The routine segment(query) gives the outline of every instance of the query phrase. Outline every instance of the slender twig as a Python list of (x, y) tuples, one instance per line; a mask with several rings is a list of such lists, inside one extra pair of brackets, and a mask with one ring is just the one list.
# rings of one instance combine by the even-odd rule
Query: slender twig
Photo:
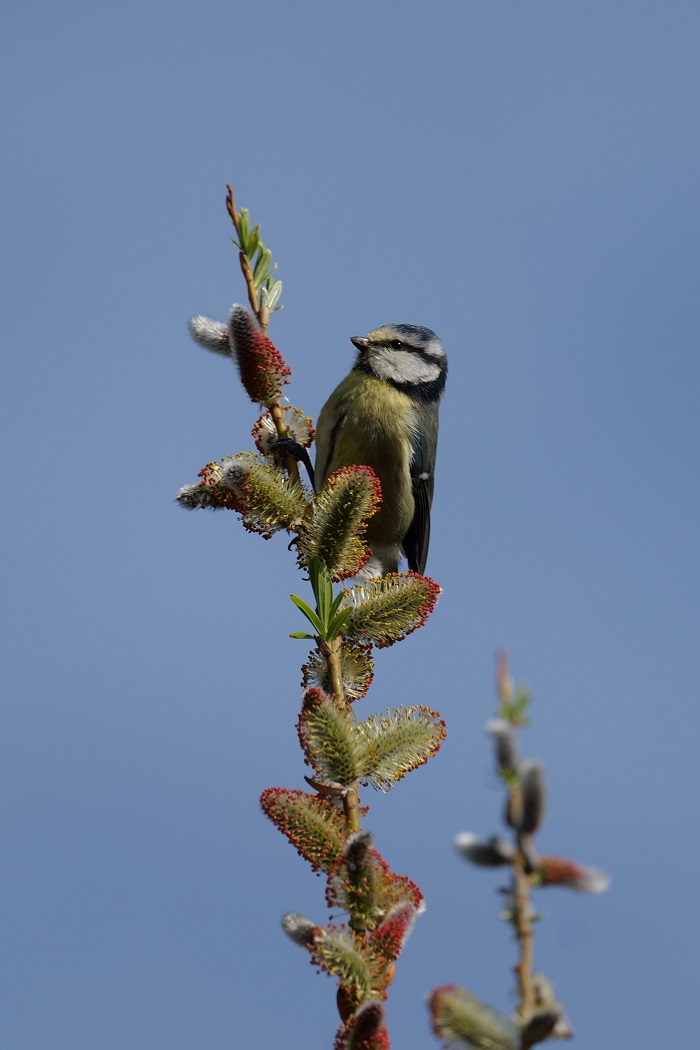
[(534, 943), (530, 889), (530, 882), (525, 854), (519, 836), (513, 866), (514, 912), (513, 920), (520, 948), (520, 958), (514, 969), (518, 980), (519, 1001), (517, 1012), (522, 1017), (526, 1017), (531, 1011), (534, 1005), (533, 967)]
[[(331, 692), (333, 696), (341, 702), (346, 703), (345, 694), (342, 681), (341, 660), (343, 638), (341, 634), (330, 643), (320, 640), (320, 647), (328, 668)], [(346, 823), (349, 833), (360, 830), (360, 822), (359, 799), (356, 783), (347, 788), (343, 803)]]
[(232, 221), (237, 234), (240, 236), (238, 221), (238, 214), (235, 205), (234, 191), (231, 185), (227, 183), (227, 192), (228, 190), (226, 201), (227, 210)]
[[(246, 285), (250, 305), (255, 314), (262, 331), (266, 336), (270, 315), (268, 306), (260, 306), (257, 291), (255, 287), (253, 272), (250, 262), (245, 252), (241, 250), (239, 254), (239, 261)], [(278, 401), (269, 406), (270, 415), (277, 431), (278, 438), (283, 439), (288, 437), (288, 429), (285, 421), (282, 406)], [(232, 185), (227, 184), (226, 208), (240, 242), (240, 233), (239, 216), (236, 208), (234, 192)], [(289, 476), (296, 481), (300, 481), (299, 469), (296, 461), (293, 456), (285, 453), (284, 460), (286, 469)]]
[[(348, 706), (342, 681), (341, 660), (343, 638), (340, 634), (330, 643), (319, 638), (319, 646), (327, 665), (329, 676), (331, 694), (338, 700)], [(357, 781), (347, 788), (343, 800), (343, 807), (348, 835), (360, 830), (360, 804)], [(358, 935), (366, 933), (366, 923), (356, 915), (351, 914), (349, 925)], [(345, 1019), (341, 1010), (341, 1018)]]
[[(250, 304), (257, 318), (264, 335), (266, 336), (270, 313), (267, 307), (260, 307), (258, 295), (255, 285), (253, 272), (249, 258), (242, 249), (239, 253), (239, 263), (246, 285)], [(227, 190), (226, 207), (240, 241), (240, 230), (238, 214), (235, 203), (234, 191), (231, 185), (227, 183)]]
[[(285, 439), (288, 435), (288, 429), (284, 418), (283, 409), (278, 401), (269, 406), (269, 410), (271, 418), (275, 426), (277, 433), (279, 439)], [(296, 460), (291, 454), (285, 453), (283, 458), (286, 470), (289, 476), (292, 480), (300, 482), (299, 466)]]
[(330, 643), (323, 642), (323, 654), (326, 660), (329, 674), (331, 692), (340, 702), (345, 702), (345, 695), (342, 681), (341, 664), (342, 640), (341, 634)]

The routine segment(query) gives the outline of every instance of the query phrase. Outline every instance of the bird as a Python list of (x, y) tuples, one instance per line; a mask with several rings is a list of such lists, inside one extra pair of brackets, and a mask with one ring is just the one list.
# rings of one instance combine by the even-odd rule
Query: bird
[(317, 420), (314, 488), (319, 492), (330, 475), (343, 466), (368, 465), (380, 479), (383, 500), (379, 511), (369, 519), (365, 538), (372, 554), (361, 575), (369, 578), (397, 572), (402, 552), (406, 557), (411, 571), (424, 575), (430, 539), (430, 514), (434, 488), (434, 475), (438, 433), (438, 409), (445, 387), (448, 365), (441, 341), (431, 329), (413, 324), (388, 324), (371, 331), (366, 337), (350, 337), (358, 353), (352, 368), (326, 401)]

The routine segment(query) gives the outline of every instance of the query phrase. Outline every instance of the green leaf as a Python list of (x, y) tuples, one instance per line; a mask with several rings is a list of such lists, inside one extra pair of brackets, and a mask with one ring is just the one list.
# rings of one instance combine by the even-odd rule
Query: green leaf
[(342, 633), (350, 618), (351, 610), (347, 609), (343, 609), (339, 614), (329, 619), (327, 640), (329, 641), (335, 638)]
[(260, 231), (260, 225), (256, 224), (252, 229), (249, 234), (247, 245), (246, 253), (250, 258), (254, 255), (259, 245)]
[(290, 598), (293, 602), (300, 610), (314, 627), (317, 633), (323, 635), (323, 625), (317, 615), (303, 599), (295, 595), (290, 595)]
[(308, 569), (310, 582), (315, 595), (317, 590), (319, 576), (322, 564), (319, 558), (312, 558), (309, 562)]
[(271, 312), (272, 312), (279, 308), (278, 304), (281, 297), (282, 289), (282, 282), (278, 280), (269, 282), (269, 286), (266, 290), (267, 296), (267, 304)]
[(334, 606), (333, 590), (328, 571), (324, 563), (319, 558), (312, 558), (309, 567), (309, 575), (317, 606), (318, 615), (324, 629), (324, 637), (327, 637), (327, 626)]
[(305, 632), (294, 632), (289, 634), (289, 637), (293, 639), (311, 640), (315, 640), (316, 636), (309, 634)]
[(238, 214), (238, 230), (241, 243), (241, 250), (247, 253), (247, 248), (249, 232), (249, 210), (246, 208), (241, 208)]
[(267, 278), (272, 259), (272, 252), (268, 249), (263, 249), (262, 243), (259, 244), (258, 257), (255, 263), (253, 273), (256, 289)]
[(343, 604), (345, 592), (341, 591), (336, 597), (329, 611), (328, 617), (328, 621), (329, 632), (333, 631), (332, 637), (336, 637), (341, 631), (349, 619), (349, 614), (351, 610)]

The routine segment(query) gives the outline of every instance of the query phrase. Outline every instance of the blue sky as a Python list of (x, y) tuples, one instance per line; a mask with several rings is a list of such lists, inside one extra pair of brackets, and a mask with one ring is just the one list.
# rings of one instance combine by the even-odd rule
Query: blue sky
[(305, 646), (286, 637), (303, 626), (286, 596), (305, 587), (281, 538), (263, 544), (226, 514), (182, 513), (172, 497), (207, 461), (248, 448), (255, 415), (229, 365), (194, 346), (185, 323), (196, 312), (223, 318), (244, 293), (223, 201), (227, 181), (253, 213), (280, 266), (285, 306), (270, 331), (294, 370), (290, 398), (314, 416), (353, 358), (348, 337), (394, 320), (431, 326), (449, 354), (429, 571), (445, 591), (427, 627), (376, 660), (375, 682), (361, 713), (416, 701), (440, 709), (450, 734), (439, 756), (384, 797), (365, 794), (379, 850), (424, 890), (428, 907), (402, 957), (387, 1011), (395, 1047), (432, 1047), (423, 996), (438, 983), (459, 982), (500, 1009), (510, 1009), (514, 947), (497, 915), (499, 878), (466, 868), (450, 845), (459, 830), (497, 831), (502, 802), (483, 725), (494, 709), (493, 654), (502, 645), (536, 698), (523, 750), (545, 762), (551, 800), (540, 847), (608, 869), (614, 884), (603, 898), (543, 891), (535, 961), (555, 983), (582, 1047), (677, 1045), (694, 1026), (697, 931), (690, 883), (700, 862), (695, 827), (699, 539), (699, 281), (698, 8), (693, 2), (474, 2), (245, 5), (219, 2), (100, 5), (68, 2), (8, 5), (3, 28), (3, 288), (6, 305), (3, 399), (5, 697), (0, 741), (4, 1044), (11, 1050), (183, 1050), (251, 1045), (330, 1046), (336, 1023), (333, 988), (279, 932), (279, 915), (291, 909), (324, 921), (323, 888), (257, 809), (266, 786), (301, 786), (304, 772), (294, 732)]

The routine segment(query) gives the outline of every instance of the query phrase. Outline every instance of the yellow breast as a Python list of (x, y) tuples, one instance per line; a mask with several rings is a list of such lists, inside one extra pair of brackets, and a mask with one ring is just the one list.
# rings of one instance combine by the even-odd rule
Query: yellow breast
[(370, 466), (379, 477), (382, 489), (382, 509), (370, 520), (367, 539), (383, 542), (400, 542), (413, 519), (414, 507), (410, 474), (412, 442), (416, 427), (415, 411), (411, 399), (388, 383), (360, 372), (351, 372), (335, 390), (324, 407), (318, 420), (317, 439), (316, 485), (320, 489), (330, 474), (341, 467), (356, 464)]

